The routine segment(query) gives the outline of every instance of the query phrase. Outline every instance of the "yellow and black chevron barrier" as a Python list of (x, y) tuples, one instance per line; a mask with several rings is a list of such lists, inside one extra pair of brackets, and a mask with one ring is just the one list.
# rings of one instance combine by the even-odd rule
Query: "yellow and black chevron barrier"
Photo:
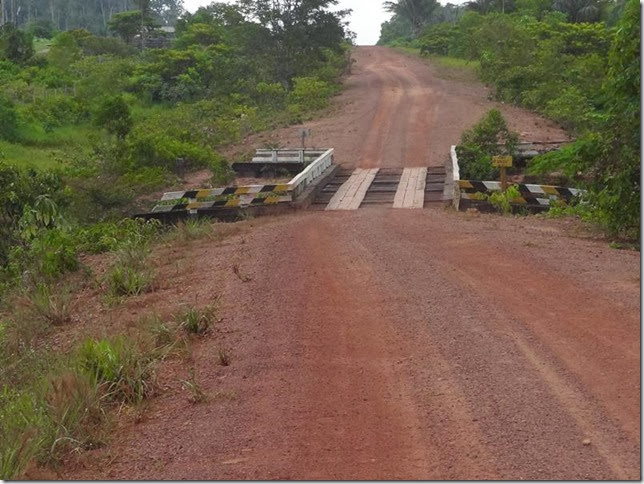
[(258, 185), (186, 191), (180, 192), (169, 192), (164, 194), (160, 202), (152, 209), (152, 213), (182, 211), (187, 210), (194, 213), (197, 209), (218, 208), (242, 208), (252, 206), (272, 205), (292, 201), (291, 188), (289, 184), (282, 184), (278, 185)]
[[(514, 199), (513, 203), (524, 205), (534, 205), (549, 206), (553, 200), (568, 203), (575, 197), (582, 195), (585, 191), (578, 189), (547, 185), (525, 184), (516, 184), (520, 193), (519, 197)], [(476, 194), (484, 194), (501, 190), (501, 183), (494, 181), (480, 181), (458, 180), (459, 187), (461, 192), (460, 199), (473, 200), (479, 199)]]

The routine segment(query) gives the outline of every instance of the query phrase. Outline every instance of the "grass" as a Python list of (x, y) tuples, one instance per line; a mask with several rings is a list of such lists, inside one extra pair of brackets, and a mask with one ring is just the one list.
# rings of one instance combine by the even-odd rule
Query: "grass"
[(21, 141), (16, 143), (0, 140), (0, 160), (17, 166), (44, 169), (53, 169), (64, 165), (72, 158), (80, 153), (87, 153), (91, 148), (91, 140), (98, 135), (96, 129), (87, 124), (83, 125), (67, 126), (56, 128), (51, 132), (47, 132), (39, 125), (30, 123), (23, 126), (21, 130)]
[(154, 287), (154, 273), (147, 262), (147, 257), (149, 253), (145, 246), (139, 244), (135, 244), (121, 250), (117, 256), (117, 261), (108, 272), (105, 279), (109, 299), (118, 300), (121, 298), (140, 295), (150, 290)]
[(396, 47), (397, 50), (410, 56), (416, 57), (420, 57), (435, 67), (437, 76), (446, 80), (454, 80), (468, 82), (475, 82), (479, 81), (480, 63), (478, 60), (469, 60), (432, 54), (427, 56), (421, 56), (420, 49), (416, 48), (402, 47)]
[(71, 293), (69, 286), (62, 285), (55, 289), (48, 285), (40, 284), (31, 295), (30, 302), (35, 313), (48, 323), (57, 326), (63, 325), (71, 320), (71, 311), (70, 307)]
[(170, 241), (186, 242), (203, 238), (209, 237), (214, 235), (214, 226), (211, 220), (207, 219), (200, 219), (196, 218), (178, 222), (174, 230), (173, 230), (168, 233), (167, 238)]
[[(6, 320), (0, 319), (0, 479), (19, 479), (32, 462), (47, 466), (56, 465), (71, 452), (78, 452), (106, 445), (116, 416), (140, 414), (145, 403), (157, 391), (156, 378), (157, 364), (171, 355), (190, 352), (191, 335), (207, 334), (216, 320), (216, 302), (204, 308), (188, 307), (180, 311), (169, 321), (153, 313), (130, 328), (135, 334), (116, 336), (106, 339), (88, 339), (78, 345), (58, 341), (66, 350), (54, 346), (48, 339), (54, 327), (71, 322), (73, 286), (40, 286), (28, 293), (20, 291), (7, 304)], [(125, 244), (119, 243), (114, 262), (103, 282), (108, 292), (120, 297), (137, 294), (153, 288), (154, 275), (149, 266), (148, 237), (129, 236)], [(241, 226), (215, 228), (210, 222), (196, 222), (177, 229), (179, 239), (186, 240), (211, 234), (217, 240), (239, 233)], [(195, 403), (208, 399), (235, 398), (232, 393), (221, 392), (214, 395), (206, 395), (193, 373), (183, 383)], [(230, 365), (230, 356), (224, 348), (218, 348), (216, 355), (219, 365)], [(122, 241), (126, 236), (118, 232), (113, 236)]]
[(123, 337), (112, 340), (87, 340), (81, 347), (77, 356), (79, 366), (81, 370), (95, 380), (96, 384), (101, 387), (105, 396), (114, 401), (130, 403), (138, 403), (151, 394), (154, 386), (154, 359), (140, 350), (132, 340)]
[(194, 307), (189, 307), (188, 309), (182, 312), (177, 315), (177, 320), (179, 327), (189, 334), (200, 335), (206, 334), (215, 318), (215, 311), (213, 307), (208, 307), (202, 310), (200, 310)]
[(190, 368), (189, 373), (189, 378), (186, 380), (180, 380), (183, 388), (189, 391), (191, 395), (190, 397), (190, 401), (195, 404), (206, 402), (208, 398), (206, 394), (203, 390), (200, 384), (196, 381), (195, 372), (194, 368)]
[[(134, 407), (152, 394), (155, 388), (155, 356), (135, 340), (120, 337), (108, 340), (87, 339), (77, 350), (67, 355), (61, 355), (52, 351), (46, 352), (23, 349), (18, 362), (22, 367), (19, 379), (11, 378), (3, 364), (0, 376), (0, 479), (19, 479), (32, 460), (42, 465), (57, 464), (68, 452), (92, 449), (105, 445), (110, 428), (112, 410), (123, 406)], [(6, 349), (5, 342), (1, 340), (4, 358)]]

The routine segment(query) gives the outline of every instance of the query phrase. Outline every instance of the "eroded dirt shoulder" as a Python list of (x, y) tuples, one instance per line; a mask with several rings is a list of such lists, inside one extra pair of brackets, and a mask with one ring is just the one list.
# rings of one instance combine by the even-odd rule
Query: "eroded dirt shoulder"
[[(469, 220), (466, 215), (439, 211), (406, 212), (365, 210), (349, 214), (308, 214), (277, 219), (250, 232), (235, 260), (249, 281), (244, 283), (230, 271), (222, 271), (217, 286), (226, 288), (217, 339), (232, 349), (231, 367), (217, 367), (215, 341), (203, 340), (194, 355), (195, 373), (209, 395), (228, 394), (197, 406), (190, 403), (188, 394), (176, 385), (153, 401), (145, 421), (122, 430), (111, 449), (87, 455), (71, 476), (87, 478), (214, 479), (452, 478), (565, 479), (638, 478), (639, 470), (639, 253), (606, 249), (605, 242), (567, 236), (565, 223), (484, 216)], [(217, 260), (228, 249), (199, 243), (180, 256), (182, 260)]]

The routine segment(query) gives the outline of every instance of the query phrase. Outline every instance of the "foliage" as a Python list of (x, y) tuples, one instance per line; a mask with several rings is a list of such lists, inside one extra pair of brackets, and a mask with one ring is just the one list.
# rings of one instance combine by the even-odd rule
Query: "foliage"
[[(7, 20), (21, 28), (26, 27), (37, 35), (49, 38), (46, 34), (53, 30), (64, 31), (62, 30), (85, 29), (97, 34), (106, 35), (110, 18), (119, 13), (141, 7), (140, 0), (12, 0), (4, 2)], [(149, 0), (146, 10), (150, 16), (163, 25), (173, 25), (182, 13), (183, 0)]]
[(448, 55), (450, 42), (451, 33), (453, 26), (447, 23), (441, 23), (427, 28), (419, 41), (421, 52), (421, 54), (435, 54), (444, 56)]
[(117, 256), (117, 261), (108, 271), (105, 278), (105, 282), (107, 287), (108, 296), (117, 300), (122, 297), (137, 296), (151, 289), (154, 281), (154, 273), (147, 262), (147, 258), (148, 252), (144, 245), (138, 244), (134, 244), (121, 250)]
[(385, 9), (397, 16), (406, 20), (411, 25), (412, 37), (415, 38), (419, 36), (423, 28), (430, 20), (439, 3), (435, 0), (397, 0), (393, 1), (386, 1), (384, 4)]
[(461, 143), (457, 146), (461, 175), (464, 179), (483, 180), (497, 179), (498, 175), (498, 170), (492, 166), (492, 156), (497, 155), (514, 155), (518, 138), (517, 134), (509, 130), (506, 122), (498, 110), (494, 109), (488, 112), (479, 123), (469, 130), (463, 133)]
[(215, 316), (213, 308), (207, 308), (204, 310), (200, 310), (194, 307), (189, 307), (187, 310), (177, 315), (177, 321), (180, 327), (189, 334), (200, 335), (205, 334), (208, 330)]
[(641, 168), (640, 151), (641, 147), (640, 132), (640, 10), (638, 1), (630, 0), (625, 7), (624, 15), (618, 26), (608, 59), (609, 66), (607, 78), (601, 89), (601, 94), (605, 104), (604, 122), (597, 124), (575, 143), (566, 147), (558, 153), (545, 155), (537, 158), (531, 168), (535, 172), (559, 170), (585, 184), (590, 191), (588, 206), (594, 220), (603, 226), (612, 235), (638, 238), (640, 233), (640, 178)]
[(94, 114), (94, 123), (103, 128), (110, 134), (114, 135), (120, 140), (124, 140), (132, 128), (133, 122), (129, 106), (122, 96), (110, 96), (104, 98), (100, 103)]
[(0, 60), (6, 60), (17, 63), (26, 63), (32, 57), (34, 52), (33, 45), (33, 38), (27, 33), (20, 30), (10, 23), (0, 26)]
[(5, 99), (4, 97), (0, 96), (0, 138), (9, 141), (14, 141), (18, 138), (19, 120), (18, 115), (12, 103)]
[(506, 215), (511, 213), (512, 208), (511, 203), (521, 195), (517, 185), (512, 185), (505, 191), (496, 191), (488, 195), (487, 198), (489, 201), (501, 214)]
[(84, 372), (96, 380), (97, 384), (103, 387), (102, 392), (113, 401), (132, 403), (136, 403), (151, 395), (153, 390), (154, 378), (153, 361), (141, 352), (131, 340), (124, 338), (117, 338), (113, 340), (87, 340), (80, 348), (77, 356), (80, 368)]
[(149, 11), (131, 10), (114, 15), (108, 23), (108, 27), (110, 31), (120, 36), (124, 42), (128, 44), (132, 43), (134, 37), (138, 35), (143, 38), (145, 34), (153, 31), (158, 25), (155, 18), (150, 15)]
[(334, 89), (326, 82), (313, 77), (303, 77), (293, 79), (294, 86), (288, 98), (289, 110), (295, 117), (301, 117), (303, 113), (314, 111), (324, 108), (328, 103), (328, 99)]

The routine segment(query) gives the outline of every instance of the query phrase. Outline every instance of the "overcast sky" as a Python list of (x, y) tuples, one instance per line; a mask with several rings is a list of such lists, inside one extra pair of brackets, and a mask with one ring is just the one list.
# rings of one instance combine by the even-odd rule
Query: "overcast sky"
[[(390, 17), (390, 14), (384, 11), (381, 0), (339, 0), (338, 9), (353, 9), (350, 21), (351, 30), (357, 33), (357, 45), (373, 45), (378, 41), (380, 32), (380, 25)], [(184, 0), (184, 5), (187, 10), (194, 11), (199, 7), (209, 5), (213, 0)]]

